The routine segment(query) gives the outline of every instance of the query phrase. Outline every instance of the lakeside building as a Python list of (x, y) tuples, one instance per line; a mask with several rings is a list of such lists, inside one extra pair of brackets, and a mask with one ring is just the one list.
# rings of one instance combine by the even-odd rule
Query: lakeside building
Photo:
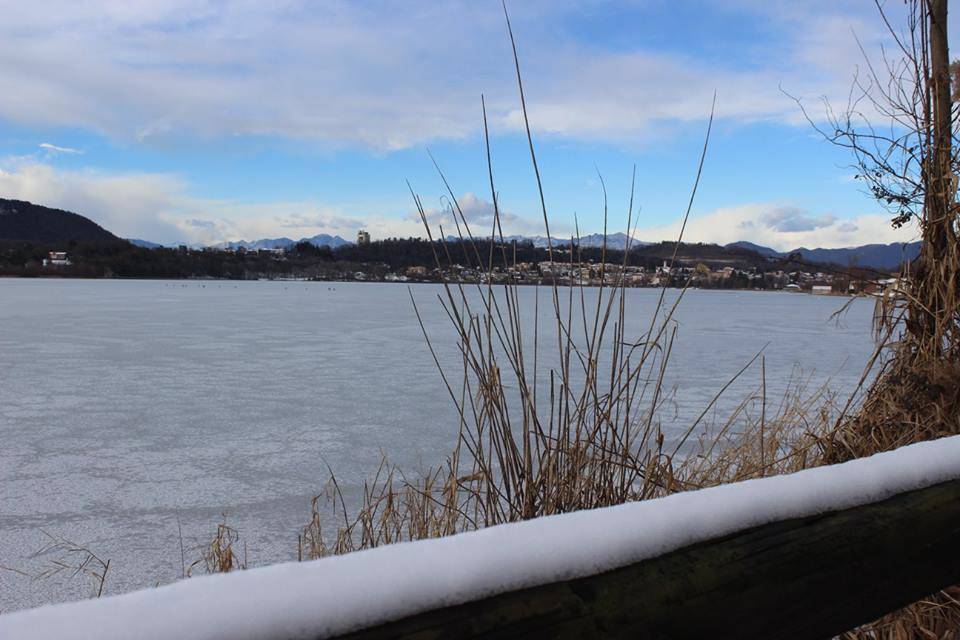
[(48, 257), (43, 260), (43, 266), (68, 266), (72, 264), (68, 257), (67, 252), (57, 251), (48, 251)]
[(412, 277), (419, 278), (427, 276), (427, 271), (426, 267), (422, 266), (410, 266), (406, 271), (406, 277)]

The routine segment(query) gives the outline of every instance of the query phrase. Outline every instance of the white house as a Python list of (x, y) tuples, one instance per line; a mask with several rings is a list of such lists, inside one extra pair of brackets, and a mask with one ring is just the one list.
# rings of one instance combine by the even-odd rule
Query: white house
[(50, 251), (47, 258), (43, 260), (43, 266), (68, 266), (72, 264), (68, 257), (66, 252), (56, 251)]

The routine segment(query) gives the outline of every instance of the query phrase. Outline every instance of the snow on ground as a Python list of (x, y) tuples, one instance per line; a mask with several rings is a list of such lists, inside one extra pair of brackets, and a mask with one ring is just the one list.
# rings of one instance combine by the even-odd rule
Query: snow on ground
[(0, 615), (0, 637), (4, 640), (58, 639), (63, 640), (197, 639), (286, 640), (327, 637), (435, 608), (457, 604), (508, 591), (606, 571), (748, 527), (875, 502), (900, 493), (960, 478), (960, 436), (919, 444), (835, 466), (812, 469), (790, 475), (747, 481), (653, 500), (499, 526), (446, 538), (395, 545), (311, 562), (282, 564), (240, 572), (194, 578), (170, 585), (97, 600), (89, 600)]

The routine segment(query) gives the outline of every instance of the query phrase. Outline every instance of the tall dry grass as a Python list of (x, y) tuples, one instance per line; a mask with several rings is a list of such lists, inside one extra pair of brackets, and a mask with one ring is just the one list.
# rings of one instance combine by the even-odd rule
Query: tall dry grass
[[(448, 194), (457, 239), (472, 268), (487, 274), (480, 284), (444, 282), (438, 300), (456, 336), (458, 362), (442, 363), (412, 293), (410, 297), (445, 389), (459, 416), (455, 442), (444, 463), (411, 479), (384, 460), (373, 479), (363, 487), (360, 507), (351, 510), (333, 473), (324, 494), (314, 498), (311, 518), (298, 539), (298, 556), (313, 558), (403, 541), (434, 537), (503, 523), (657, 497), (709, 485), (796, 470), (819, 463), (821, 436), (841, 407), (825, 388), (810, 390), (800, 384), (774, 403), (767, 398), (764, 357), (760, 352), (723, 386), (684, 432), (665, 434), (659, 419), (669, 396), (665, 378), (677, 330), (675, 314), (687, 291), (683, 288), (670, 295), (661, 287), (653, 312), (637, 334), (628, 333), (636, 318), (627, 318), (627, 287), (622, 264), (606, 264), (604, 243), (599, 287), (588, 290), (581, 276), (560, 281), (554, 272), (542, 296), (537, 288), (532, 309), (523, 307), (516, 282), (493, 285), (494, 268), (509, 272), (516, 267), (516, 257), (502, 232), (485, 106), (484, 127), (489, 187), (495, 215), (483, 243), (479, 243), (443, 171), (434, 163)], [(584, 271), (575, 236), (567, 252), (555, 247), (527, 111), (515, 41), (511, 32), (520, 101), (551, 262), (565, 262), (570, 274)], [(721, 395), (750, 369), (762, 371), (757, 391), (744, 398), (727, 418), (719, 422), (708, 417)], [(670, 268), (674, 264), (703, 170), (713, 122), (712, 110)], [(443, 229), (432, 229), (419, 196), (410, 190), (429, 239), (446, 237)], [(438, 243), (434, 258), (438, 269), (453, 265), (448, 243)], [(634, 190), (631, 184), (625, 231), (632, 238), (634, 219)], [(608, 202), (603, 176), (604, 235), (608, 234)], [(540, 328), (541, 307), (546, 307), (547, 329)], [(332, 506), (325, 520), (323, 504)]]
[[(537, 292), (533, 309), (524, 309), (515, 282), (493, 285), (493, 268), (515, 268), (516, 259), (503, 237), (486, 114), (484, 109), (488, 178), (495, 216), (484, 255), (444, 173), (436, 166), (449, 198), (458, 241), (472, 258), (471, 266), (487, 274), (485, 284), (444, 283), (439, 301), (457, 337), (458, 362), (442, 362), (425, 327), (424, 338), (459, 418), (454, 446), (443, 464), (410, 478), (384, 460), (372, 480), (364, 485), (359, 507), (350, 508), (333, 474), (324, 493), (313, 500), (311, 519), (298, 538), (299, 557), (314, 558), (404, 541), (436, 537), (497, 524), (645, 499), (723, 483), (790, 472), (867, 455), (917, 441), (958, 432), (960, 367), (941, 364), (918, 375), (924, 359), (904, 356), (911, 348), (902, 331), (910, 320), (896, 310), (917, 303), (916, 294), (878, 300), (878, 346), (855, 392), (841, 399), (826, 386), (812, 389), (798, 381), (781, 398), (768, 398), (764, 357), (760, 353), (726, 384), (682, 434), (665, 434), (658, 418), (670, 395), (664, 382), (677, 330), (675, 313), (686, 292), (683, 288), (671, 299), (663, 288), (644, 330), (628, 335), (627, 288), (620, 269), (613, 265), (614, 280), (587, 295), (583, 280), (549, 281), (543, 301)], [(848, 633), (843, 637), (890, 639), (951, 637), (960, 626), (958, 592), (952, 588)], [(576, 249), (563, 253), (553, 247), (548, 211), (529, 122), (516, 44), (510, 29), (519, 97), (552, 262), (564, 260), (573, 274), (584, 266)], [(720, 396), (740, 377), (760, 369), (760, 382), (723, 420), (707, 418)], [(679, 247), (703, 169), (713, 120), (712, 112), (678, 240)], [(435, 238), (419, 197), (410, 189), (429, 239)], [(446, 244), (434, 255), (437, 268), (453, 263)], [(632, 185), (624, 230), (632, 237), (634, 198)], [(540, 329), (540, 305), (546, 306), (550, 329)], [(604, 237), (607, 233), (608, 203), (604, 185)], [(325, 519), (325, 503), (332, 507)]]

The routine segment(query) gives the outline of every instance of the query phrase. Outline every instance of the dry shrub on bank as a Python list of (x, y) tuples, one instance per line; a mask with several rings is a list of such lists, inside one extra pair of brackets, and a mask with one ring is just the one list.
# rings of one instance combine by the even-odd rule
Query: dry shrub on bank
[[(823, 437), (824, 463), (837, 463), (910, 444), (960, 433), (960, 291), (957, 275), (960, 271), (960, 245), (953, 241), (943, 249), (936, 262), (937, 277), (920, 278), (907, 267), (897, 288), (877, 300), (875, 333), (887, 352), (875, 381), (866, 395), (861, 409)], [(935, 287), (940, 311), (932, 315), (924, 299), (930, 297), (923, 289)]]

